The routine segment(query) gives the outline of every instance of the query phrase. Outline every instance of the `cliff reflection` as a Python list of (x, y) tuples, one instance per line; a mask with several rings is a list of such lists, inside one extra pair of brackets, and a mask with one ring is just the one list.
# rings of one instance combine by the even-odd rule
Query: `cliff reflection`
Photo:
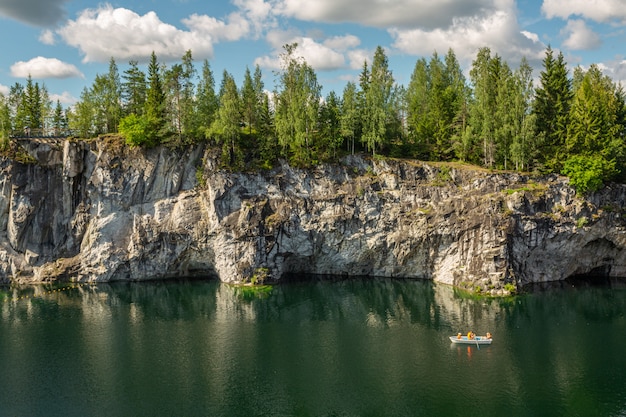
[(120, 307), (128, 311), (129, 321), (140, 321), (145, 317), (158, 320), (195, 320), (200, 316), (221, 322), (235, 320), (266, 322), (273, 321), (325, 321), (340, 320), (344, 322), (364, 323), (374, 327), (389, 327), (405, 323), (418, 324), (431, 329), (455, 329), (460, 326), (472, 326), (475, 321), (496, 320), (509, 310), (507, 303), (490, 299), (473, 299), (464, 297), (448, 286), (435, 284), (430, 281), (359, 278), (340, 280), (316, 279), (275, 285), (264, 297), (243, 296), (237, 287), (214, 281), (195, 280), (111, 283), (92, 285), (68, 285), (64, 287), (40, 286), (15, 287), (0, 289), (0, 310), (3, 319), (12, 320), (43, 314), (46, 310), (62, 307), (67, 311), (74, 310), (90, 322), (106, 321), (114, 314), (120, 314)]

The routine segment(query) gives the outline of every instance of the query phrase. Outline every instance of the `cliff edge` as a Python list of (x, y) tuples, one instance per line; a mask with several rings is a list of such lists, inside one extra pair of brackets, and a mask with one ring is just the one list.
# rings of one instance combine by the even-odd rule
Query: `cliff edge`
[(557, 281), (580, 273), (626, 278), (626, 186), (612, 185), (586, 198), (577, 197), (565, 178), (554, 175), (540, 178), (514, 173), (495, 173), (471, 167), (349, 156), (337, 164), (299, 170), (283, 164), (268, 172), (236, 173), (219, 170), (211, 150), (200, 144), (177, 150), (163, 146), (151, 149), (129, 148), (116, 138), (88, 141), (30, 141), (20, 144), (29, 156), (29, 164), (0, 159), (0, 282), (145, 280), (185, 276), (215, 276), (226, 283), (268, 279), (279, 280), (290, 274), (325, 274), (349, 276), (376, 276), (429, 279), (490, 294), (503, 294), (515, 287), (535, 282)]

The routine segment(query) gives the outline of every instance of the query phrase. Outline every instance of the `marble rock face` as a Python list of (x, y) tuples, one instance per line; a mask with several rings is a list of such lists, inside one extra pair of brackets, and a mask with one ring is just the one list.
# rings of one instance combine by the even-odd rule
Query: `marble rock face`
[(317, 274), (347, 276), (374, 276), (427, 279), (494, 294), (506, 293), (506, 288), (537, 282), (557, 281), (578, 274), (595, 274), (612, 277), (626, 277), (626, 222), (624, 218), (626, 187), (614, 185), (585, 198), (577, 196), (565, 178), (556, 176), (534, 177), (513, 173), (494, 173), (469, 167), (394, 160), (374, 160), (361, 156), (346, 157), (339, 163), (297, 170), (284, 163), (267, 172), (236, 173), (218, 169), (213, 151), (202, 144), (179, 149), (164, 147), (149, 149), (128, 148), (114, 139), (101, 139), (89, 142), (27, 143), (22, 145), (36, 162), (25, 164), (6, 159), (0, 161), (0, 282), (89, 281), (140, 280), (209, 275), (229, 283), (263, 279), (280, 280), (292, 274)]

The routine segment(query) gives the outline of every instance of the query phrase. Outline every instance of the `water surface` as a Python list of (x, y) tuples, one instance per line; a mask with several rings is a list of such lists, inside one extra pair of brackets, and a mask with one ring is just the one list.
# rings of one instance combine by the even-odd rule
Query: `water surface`
[[(215, 281), (158, 282), (51, 287), (0, 288), (0, 416), (452, 416), (475, 413), (484, 416), (626, 416), (626, 289), (619, 286), (560, 286), (509, 299), (469, 298), (448, 287), (422, 281), (375, 279), (297, 281), (274, 287), (269, 295), (254, 295)], [(447, 336), (468, 330), (495, 335), (491, 346), (452, 346)]]

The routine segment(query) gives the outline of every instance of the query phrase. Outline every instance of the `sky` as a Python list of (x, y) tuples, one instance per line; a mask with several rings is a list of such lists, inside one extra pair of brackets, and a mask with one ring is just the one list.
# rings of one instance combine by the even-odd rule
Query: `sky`
[(356, 81), (365, 61), (371, 62), (376, 46), (384, 47), (390, 67), (397, 84), (408, 85), (416, 61), (424, 56), (428, 60), (436, 51), (442, 58), (451, 47), (467, 75), (478, 48), (489, 47), (493, 55), (498, 54), (515, 70), (524, 55), (531, 64), (538, 78), (547, 45), (563, 53), (570, 70), (579, 65), (585, 68), (594, 63), (617, 82), (626, 82), (626, 0), (222, 0), (114, 0), (107, 2), (92, 0), (0, 0), (0, 92), (6, 95), (15, 83), (25, 84), (28, 75), (46, 87), (52, 100), (70, 106), (79, 100), (82, 89), (91, 86), (97, 74), (106, 74), (112, 57), (123, 75), (131, 59), (145, 65), (154, 50), (159, 62), (168, 65), (179, 62), (185, 52), (190, 49), (198, 72), (205, 58), (210, 63), (218, 87), (224, 70), (233, 75), (240, 87), (246, 68), (261, 67), (266, 90), (274, 90), (284, 44), (298, 42), (297, 52), (315, 71), (325, 94), (333, 90), (340, 96), (347, 81)]

